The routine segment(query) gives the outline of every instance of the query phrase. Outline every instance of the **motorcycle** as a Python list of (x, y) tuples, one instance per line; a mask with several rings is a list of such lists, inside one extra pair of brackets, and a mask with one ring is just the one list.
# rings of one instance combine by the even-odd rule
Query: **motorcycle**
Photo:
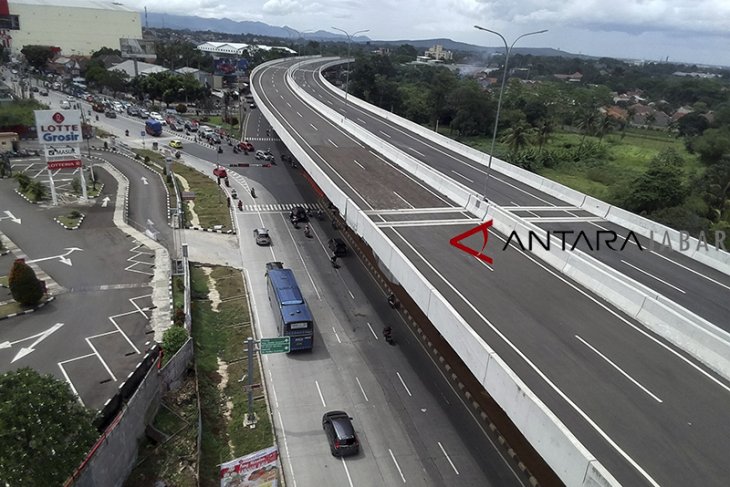
[(125, 136), (129, 136), (129, 130), (125, 130)]
[(394, 345), (394, 340), (392, 336), (392, 328), (389, 326), (383, 329), (383, 335), (386, 342), (387, 343), (391, 345)]
[(388, 297), (387, 301), (388, 301), (389, 306), (393, 309), (397, 309), (399, 306), (399, 304), (394, 294), (391, 293)]

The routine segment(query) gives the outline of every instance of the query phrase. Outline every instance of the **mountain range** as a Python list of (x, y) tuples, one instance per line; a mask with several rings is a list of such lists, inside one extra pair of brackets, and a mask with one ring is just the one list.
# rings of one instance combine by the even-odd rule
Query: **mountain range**
[[(347, 36), (322, 30), (301, 34), (295, 29), (284, 26), (273, 26), (259, 21), (236, 21), (226, 18), (220, 19), (152, 12), (147, 12), (145, 21), (146, 27), (196, 31), (207, 31), (239, 35), (245, 34), (286, 39), (298, 39), (302, 38), (319, 41), (345, 41)], [(410, 40), (373, 40), (365, 36), (355, 36), (352, 41), (362, 43), (368, 43), (379, 46), (398, 46), (404, 44), (409, 44), (419, 49), (427, 49), (437, 44), (442, 45), (444, 49), (455, 51), (474, 52), (488, 54), (505, 51), (503, 47), (486, 47), (455, 41), (445, 38)], [(530, 54), (538, 56), (585, 57), (551, 48), (534, 48), (525, 47), (513, 49), (515, 54)]]

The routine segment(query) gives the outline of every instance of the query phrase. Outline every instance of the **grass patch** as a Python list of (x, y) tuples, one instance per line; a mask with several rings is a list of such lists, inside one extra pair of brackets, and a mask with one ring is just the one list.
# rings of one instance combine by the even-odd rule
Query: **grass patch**
[[(189, 167), (179, 163), (173, 163), (173, 172), (186, 180), (189, 185), (191, 191), (195, 192), (194, 210), (198, 217), (202, 227), (211, 228), (216, 225), (221, 225), (223, 230), (228, 230), (232, 229), (232, 223), (230, 213), (226, 203), (226, 197), (223, 193), (222, 189), (211, 179), (205, 175)], [(190, 204), (185, 204), (185, 217), (187, 222), (191, 222)], [(181, 190), (184, 187), (180, 184)]]
[[(244, 339), (252, 335), (250, 319), (240, 271), (225, 267), (217, 267), (212, 270), (211, 277), (215, 282), (221, 301), (216, 312), (212, 309), (211, 302), (207, 300), (209, 279), (202, 268), (192, 269), (193, 305), (192, 312), (193, 324), (192, 333), (195, 340), (201, 399), (203, 428), (200, 473), (200, 486), (219, 486), (217, 465), (230, 459), (273, 445), (268, 411), (260, 389), (256, 391), (255, 409), (258, 419), (255, 430), (243, 427), (243, 418), (247, 411), (247, 397), (238, 381), (246, 372)], [(260, 383), (258, 363), (254, 369), (254, 382)], [(228, 375), (227, 386), (221, 390), (222, 374)], [(233, 406), (229, 411), (227, 404)], [(227, 369), (220, 366), (227, 364)]]
[[(133, 149), (133, 152), (137, 155), (144, 161), (146, 156), (150, 161), (162, 165), (164, 168), (165, 158), (162, 154), (155, 151), (148, 149)], [(146, 165), (150, 166), (150, 164), (145, 162)], [(152, 165), (153, 169), (156, 169)]]
[(69, 213), (64, 215), (59, 215), (56, 219), (66, 227), (74, 227), (82, 221), (84, 215), (76, 210), (74, 210)]
[[(0, 305), (0, 317), (3, 318), (15, 313), (21, 312), (31, 308), (24, 307), (16, 302), (11, 302), (6, 304)], [(36, 307), (42, 305), (48, 301), (48, 296), (44, 295), (41, 299), (39, 303)]]
[(184, 277), (181, 275), (174, 275), (172, 279), (173, 279), (172, 287), (173, 291), (173, 309), (177, 309), (177, 307), (182, 307), (184, 304)]
[[(223, 122), (221, 116), (215, 115), (217, 116), (209, 116), (208, 121), (204, 124), (213, 125), (219, 127), (227, 131), (232, 137), (239, 138), (241, 137), (241, 123), (240, 119), (238, 124), (234, 126)], [(238, 118), (238, 110), (233, 110), (232, 116)], [(244, 116), (245, 118), (245, 111)]]

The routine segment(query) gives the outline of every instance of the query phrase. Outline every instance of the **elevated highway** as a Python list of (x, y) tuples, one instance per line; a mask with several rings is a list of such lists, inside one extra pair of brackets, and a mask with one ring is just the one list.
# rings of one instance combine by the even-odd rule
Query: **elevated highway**
[[(470, 209), (447, 198), (447, 183), (437, 191), (349, 134), (302, 99), (306, 94), (286, 77), (292, 61), (265, 64), (254, 72), (251, 83), (259, 106), (287, 145), (350, 224), (421, 306), (437, 328), (567, 485), (590, 485), (594, 482), (629, 485), (724, 485), (730, 467), (724, 459), (730, 436), (729, 387), (726, 381), (696, 359), (664, 339), (646, 331), (644, 326), (526, 252), (508, 245), (491, 268), (448, 245), (451, 238), (482, 221)], [(313, 96), (351, 120), (360, 118), (364, 126), (373, 123), (360, 108), (335, 104), (310, 76), (311, 67), (303, 63), (292, 78), (317, 92)], [(513, 193), (503, 195), (519, 207), (536, 207), (534, 189), (510, 181)], [(412, 136), (402, 149), (419, 152), (419, 160), (444, 159), (444, 147), (417, 148)], [(391, 141), (394, 137), (384, 129), (378, 136)], [(724, 285), (720, 272), (712, 278)], [(497, 232), (495, 239), (505, 240), (506, 236)], [(373, 134), (382, 130), (366, 127)], [(682, 261), (690, 269), (696, 264)]]

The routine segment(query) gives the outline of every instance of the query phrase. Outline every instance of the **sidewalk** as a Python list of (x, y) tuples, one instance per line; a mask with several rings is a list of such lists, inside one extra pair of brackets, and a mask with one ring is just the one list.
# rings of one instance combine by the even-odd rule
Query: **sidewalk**
[(238, 269), (242, 269), (242, 260), (238, 240), (236, 235), (231, 235), (197, 231), (193, 230), (182, 230), (183, 234), (183, 241), (188, 244), (189, 260), (193, 262), (234, 267)]

